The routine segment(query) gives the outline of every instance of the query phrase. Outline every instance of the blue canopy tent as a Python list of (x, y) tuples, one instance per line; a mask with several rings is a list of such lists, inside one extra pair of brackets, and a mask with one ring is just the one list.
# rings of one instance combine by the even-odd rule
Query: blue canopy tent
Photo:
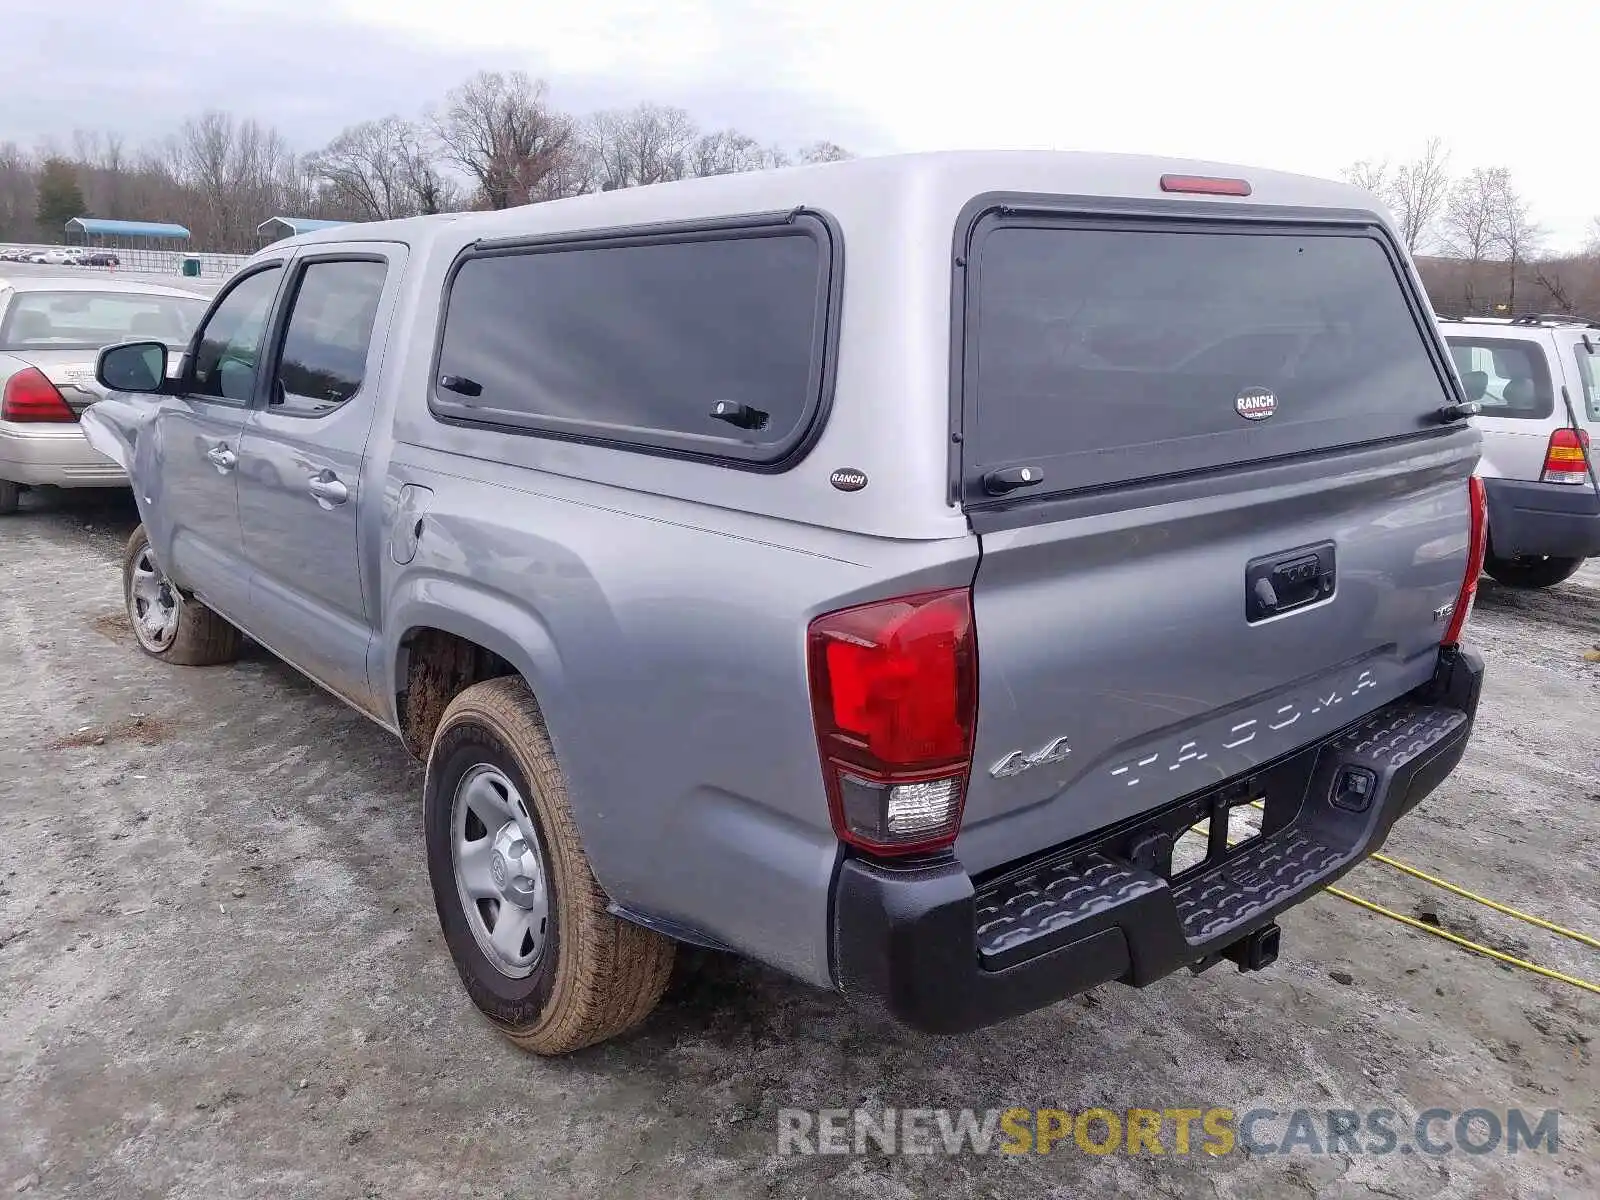
[(344, 221), (293, 217), (274, 216), (257, 227), (257, 234), (267, 243), (309, 232), (348, 223)]
[(89, 217), (75, 217), (66, 222), (65, 229), (68, 242), (85, 245), (172, 250), (182, 249), (191, 235), (187, 227), (174, 223), (117, 220)]

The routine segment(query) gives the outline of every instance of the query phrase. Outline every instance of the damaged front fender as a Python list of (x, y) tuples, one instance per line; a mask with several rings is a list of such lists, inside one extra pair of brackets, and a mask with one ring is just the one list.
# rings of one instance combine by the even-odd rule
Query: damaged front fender
[(147, 401), (128, 400), (114, 395), (91, 405), (80, 417), (80, 425), (86, 439), (95, 450), (116, 462), (129, 476), (136, 486), (138, 482), (134, 477), (135, 453), (138, 438), (142, 430), (152, 422), (157, 406)]

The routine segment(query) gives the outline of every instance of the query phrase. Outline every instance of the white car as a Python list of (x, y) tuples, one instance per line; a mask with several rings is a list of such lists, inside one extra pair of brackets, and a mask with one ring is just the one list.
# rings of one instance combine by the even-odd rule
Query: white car
[(80, 413), (103, 394), (93, 379), (96, 354), (106, 344), (137, 339), (160, 340), (178, 356), (208, 304), (207, 298), (174, 288), (106, 279), (50, 275), (0, 279), (0, 515), (15, 512), (24, 487), (115, 487), (127, 484), (122, 469), (89, 446), (78, 423)]
[(1600, 323), (1568, 315), (1531, 315), (1512, 318), (1441, 318), (1439, 324), (1469, 400), (1480, 405), (1480, 414), (1472, 419), (1484, 438), (1478, 473), (1484, 480), (1489, 512), (1489, 548), (1485, 571), (1498, 582), (1512, 587), (1541, 588), (1560, 583), (1579, 570), (1587, 558), (1600, 556), (1600, 478), (1590, 447), (1600, 433)]

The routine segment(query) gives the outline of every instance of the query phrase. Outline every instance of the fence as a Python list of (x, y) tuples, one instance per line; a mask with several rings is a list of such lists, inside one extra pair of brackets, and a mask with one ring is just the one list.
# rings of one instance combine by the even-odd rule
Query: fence
[[(0, 252), (66, 251), (89, 254), (102, 252), (114, 255), (119, 261), (118, 270), (150, 274), (170, 274), (182, 278), (182, 263), (185, 258), (200, 259), (200, 277), (215, 282), (228, 278), (240, 268), (249, 256), (241, 254), (155, 249), (88, 246), (70, 246), (43, 244), (0, 243)], [(6, 263), (0, 262), (0, 274), (4, 271)]]

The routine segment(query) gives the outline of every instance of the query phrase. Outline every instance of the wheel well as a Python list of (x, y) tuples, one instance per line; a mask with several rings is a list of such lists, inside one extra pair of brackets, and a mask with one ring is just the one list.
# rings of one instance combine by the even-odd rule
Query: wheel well
[(459, 692), (479, 682), (516, 673), (515, 668), (498, 654), (468, 639), (432, 627), (413, 629), (402, 642), (402, 689), (397, 696), (397, 710), (402, 738), (408, 750), (419, 759), (425, 758), (434, 733), (448, 705)]

